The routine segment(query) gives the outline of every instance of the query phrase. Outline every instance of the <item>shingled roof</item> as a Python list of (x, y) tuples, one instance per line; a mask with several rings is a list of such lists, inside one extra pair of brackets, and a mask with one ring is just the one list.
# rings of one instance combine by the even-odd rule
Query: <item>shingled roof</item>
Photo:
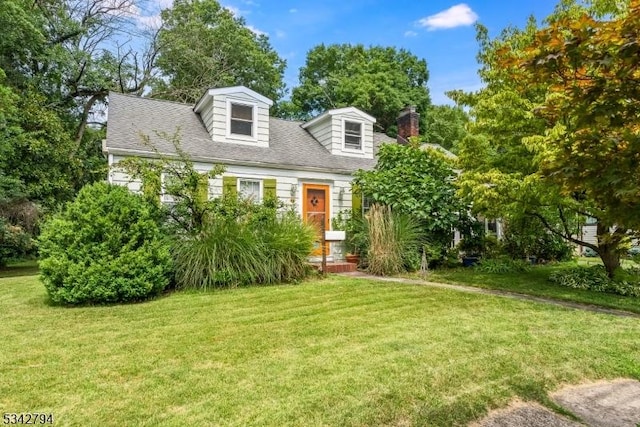
[[(105, 149), (107, 153), (126, 155), (153, 156), (153, 150), (144, 144), (141, 135), (147, 135), (155, 149), (166, 155), (175, 155), (175, 149), (170, 141), (158, 135), (164, 133), (172, 135), (179, 131), (182, 149), (195, 161), (230, 164), (239, 164), (285, 168), (292, 169), (325, 171), (349, 174), (359, 169), (372, 169), (376, 160), (333, 155), (308, 132), (301, 127), (302, 122), (270, 118), (269, 133), (269, 148), (213, 141), (199, 117), (193, 110), (191, 105), (115, 93), (111, 92), (109, 96), (108, 124)], [(382, 133), (374, 133), (374, 154), (382, 143), (394, 141)]]

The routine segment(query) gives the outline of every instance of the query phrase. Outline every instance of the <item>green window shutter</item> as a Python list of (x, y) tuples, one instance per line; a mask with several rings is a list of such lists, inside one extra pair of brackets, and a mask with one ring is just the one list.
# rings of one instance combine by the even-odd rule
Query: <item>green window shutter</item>
[(223, 179), (223, 196), (237, 196), (237, 178), (233, 176), (224, 176)]
[(209, 194), (208, 189), (209, 191), (209, 185), (208, 176), (205, 174), (200, 174), (198, 177), (198, 183), (196, 195), (198, 202), (203, 204), (207, 202)]
[(362, 218), (362, 194), (360, 190), (356, 185), (352, 185), (352, 218)]
[(150, 170), (142, 176), (142, 192), (145, 197), (149, 200), (153, 201), (156, 203), (160, 203), (161, 183), (161, 176), (159, 171), (154, 170)]
[(274, 199), (277, 197), (276, 186), (277, 182), (276, 179), (265, 179), (263, 182), (263, 195), (265, 199)]

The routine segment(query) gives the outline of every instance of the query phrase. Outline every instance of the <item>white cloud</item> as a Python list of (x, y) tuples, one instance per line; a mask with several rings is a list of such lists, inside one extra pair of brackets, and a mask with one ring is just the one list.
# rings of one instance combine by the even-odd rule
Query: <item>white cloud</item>
[(418, 33), (414, 31), (408, 30), (410, 31), (406, 31), (404, 34), (405, 37), (414, 37), (418, 35)]
[(259, 36), (262, 35), (267, 35), (268, 37), (268, 33), (261, 30), (251, 25), (247, 25), (246, 27), (255, 34)]
[(448, 29), (463, 26), (467, 26), (471, 25), (477, 21), (478, 15), (466, 4), (462, 3), (451, 7), (445, 10), (430, 16), (423, 18), (418, 21), (418, 25), (426, 28), (431, 31), (442, 29)]
[(135, 17), (136, 22), (138, 27), (143, 29), (156, 30), (160, 28), (162, 24), (162, 20), (159, 14), (148, 16), (139, 16)]
[(232, 6), (222, 6), (226, 9), (235, 17), (236, 17), (240, 16), (241, 12), (239, 8)]
[(157, 4), (157, 5), (160, 9), (164, 9), (171, 8), (173, 5), (173, 0), (154, 0), (153, 3)]
[(289, 13), (296, 13), (299, 11), (295, 8), (291, 8), (290, 10), (289, 8)]
[(276, 32), (275, 34), (277, 38), (285, 38), (286, 36), (286, 32), (282, 30), (276, 30)]

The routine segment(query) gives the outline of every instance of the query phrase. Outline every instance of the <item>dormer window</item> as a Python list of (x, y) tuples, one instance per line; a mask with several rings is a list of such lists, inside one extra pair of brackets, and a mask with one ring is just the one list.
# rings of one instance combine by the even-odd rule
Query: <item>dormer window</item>
[(230, 102), (230, 134), (243, 136), (254, 137), (254, 106), (240, 103)]
[(344, 140), (343, 147), (347, 150), (351, 150), (362, 151), (362, 142), (363, 138), (362, 133), (363, 129), (363, 125), (361, 122), (357, 122), (345, 120), (343, 128), (344, 130)]

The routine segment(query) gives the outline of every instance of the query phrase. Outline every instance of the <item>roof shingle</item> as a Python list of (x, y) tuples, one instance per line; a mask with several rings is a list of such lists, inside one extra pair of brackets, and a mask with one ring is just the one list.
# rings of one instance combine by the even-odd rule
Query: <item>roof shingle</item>
[[(326, 149), (309, 133), (300, 126), (304, 122), (289, 121), (270, 117), (270, 144), (269, 148), (213, 141), (200, 119), (190, 105), (173, 102), (120, 94), (112, 92), (109, 96), (109, 104), (106, 149), (109, 153), (151, 155), (154, 151), (144, 144), (141, 135), (148, 135), (154, 148), (161, 153), (171, 155), (176, 154), (172, 142), (160, 136), (164, 133), (170, 135), (179, 132), (182, 150), (194, 160), (210, 161), (216, 163), (235, 163), (289, 168), (315, 169), (341, 173), (351, 173), (359, 169), (372, 169), (376, 160), (334, 155)], [(374, 154), (381, 143), (394, 141), (384, 134), (374, 133)]]

